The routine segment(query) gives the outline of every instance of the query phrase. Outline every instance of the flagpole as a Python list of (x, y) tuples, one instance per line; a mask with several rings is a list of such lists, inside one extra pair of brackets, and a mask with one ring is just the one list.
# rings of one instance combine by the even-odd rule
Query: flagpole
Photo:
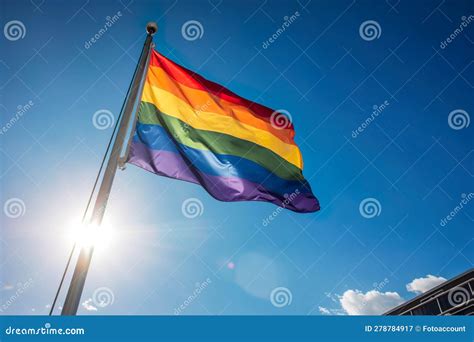
[[(129, 96), (125, 100), (124, 111), (116, 137), (107, 163), (89, 223), (99, 227), (103, 218), (110, 193), (113, 182), (119, 162), (124, 142), (134, 110), (139, 91), (152, 45), (152, 37), (157, 31), (157, 24), (153, 22), (149, 22), (146, 27), (147, 35), (140, 57), (137, 70), (132, 82)], [(88, 247), (86, 246), (81, 249), (75, 268), (61, 314), (64, 315), (76, 315), (94, 250), (93, 246)]]

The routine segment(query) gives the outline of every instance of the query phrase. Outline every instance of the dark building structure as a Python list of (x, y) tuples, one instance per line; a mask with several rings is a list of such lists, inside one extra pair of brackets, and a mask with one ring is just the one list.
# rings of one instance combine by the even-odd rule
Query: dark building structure
[(474, 269), (471, 269), (466, 272), (452, 279), (447, 281), (432, 289), (397, 307), (389, 311), (384, 315), (474, 315)]

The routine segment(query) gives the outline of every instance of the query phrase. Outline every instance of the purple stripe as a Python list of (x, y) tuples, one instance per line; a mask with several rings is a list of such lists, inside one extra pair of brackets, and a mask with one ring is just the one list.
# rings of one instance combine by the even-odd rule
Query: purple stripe
[(206, 175), (198, 170), (191, 169), (179, 154), (168, 151), (153, 150), (148, 148), (143, 144), (136, 141), (132, 141), (128, 162), (153, 173), (168, 177), (186, 181), (202, 185), (214, 198), (223, 201), (260, 201), (271, 202), (275, 204), (297, 212), (313, 212), (319, 210), (319, 204), (312, 194), (290, 194), (291, 200), (273, 193), (269, 193), (263, 186), (241, 178)]

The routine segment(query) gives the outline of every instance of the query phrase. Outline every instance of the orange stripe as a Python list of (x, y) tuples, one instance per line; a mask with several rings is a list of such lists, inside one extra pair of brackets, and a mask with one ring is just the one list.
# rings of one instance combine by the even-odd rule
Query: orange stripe
[(195, 111), (202, 112), (211, 112), (222, 115), (231, 117), (241, 122), (271, 133), (282, 141), (289, 144), (295, 144), (293, 139), (294, 135), (294, 131), (290, 129), (277, 129), (269, 123), (253, 115), (247, 108), (237, 104), (232, 103), (218, 97), (213, 96), (209, 93), (202, 90), (191, 88), (181, 84), (171, 77), (161, 68), (150, 66), (147, 76), (146, 83), (152, 86), (161, 88), (171, 93), (182, 100), (188, 103)]

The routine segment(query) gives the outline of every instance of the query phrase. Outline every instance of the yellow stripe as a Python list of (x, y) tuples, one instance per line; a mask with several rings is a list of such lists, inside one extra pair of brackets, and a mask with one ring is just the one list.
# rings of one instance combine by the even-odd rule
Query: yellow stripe
[(226, 134), (246, 140), (264, 147), (272, 151), (289, 162), (302, 169), (302, 159), (300, 151), (296, 145), (284, 143), (272, 134), (268, 132), (243, 123), (231, 117), (204, 111), (196, 111), (187, 103), (171, 93), (163, 89), (153, 86), (149, 83), (145, 83), (142, 97), (142, 101), (153, 103), (159, 110), (168, 115), (179, 119), (185, 122), (193, 128), (217, 132)]

